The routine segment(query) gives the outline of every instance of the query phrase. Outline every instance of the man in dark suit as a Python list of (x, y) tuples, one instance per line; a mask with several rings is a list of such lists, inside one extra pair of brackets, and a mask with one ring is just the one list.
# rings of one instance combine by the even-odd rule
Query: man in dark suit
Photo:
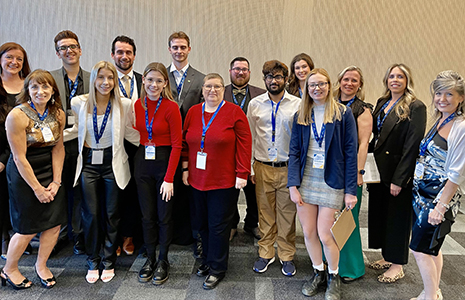
[[(248, 105), (251, 99), (266, 92), (264, 89), (250, 85), (249, 86), (250, 74), (249, 61), (243, 57), (236, 57), (231, 62), (229, 72), (230, 74), (231, 84), (226, 86), (224, 96), (225, 100), (239, 105), (246, 114), (247, 112)], [(243, 190), (246, 196), (247, 210), (247, 214), (244, 220), (244, 231), (259, 240), (261, 238), (259, 229), (258, 228), (258, 213), (257, 202), (255, 192), (255, 185), (249, 179), (246, 186)], [(237, 233), (237, 226), (240, 220), (239, 212), (237, 208), (232, 221), (233, 222), (230, 237), (230, 242)]]
[[(50, 72), (56, 82), (66, 117), (66, 128), (72, 127), (74, 123), (74, 116), (71, 107), (71, 99), (72, 97), (88, 93), (89, 89), (90, 73), (81, 69), (80, 64), (80, 59), (82, 52), (77, 35), (70, 30), (65, 30), (58, 33), (54, 39), (56, 54), (62, 62), (62, 68)], [(74, 244), (74, 254), (84, 254), (84, 240), (81, 222), (81, 195), (79, 187), (73, 187), (73, 182), (75, 174), (78, 152), (78, 143), (76, 138), (65, 142), (65, 158), (62, 179), (63, 185), (66, 191), (68, 202), (68, 219), (67, 224), (62, 224), (60, 234), (56, 245), (53, 252), (54, 255), (62, 249), (68, 242), (69, 238), (73, 238)]]
[[(174, 99), (178, 103), (183, 122), (189, 109), (194, 105), (202, 102), (202, 86), (205, 75), (192, 67), (188, 61), (188, 56), (191, 50), (190, 40), (186, 33), (180, 31), (172, 33), (168, 40), (168, 50), (172, 57), (172, 61), (171, 65), (167, 67), (171, 89)], [(175, 186), (173, 216), (174, 230), (173, 243), (178, 244), (187, 244), (197, 241), (194, 245), (194, 257), (200, 257), (202, 250), (200, 240), (200, 236), (195, 228), (195, 223), (190, 211), (194, 212), (194, 209), (188, 209), (192, 203), (190, 200), (190, 188), (185, 186), (182, 182), (182, 173), (181, 164), (179, 164), (175, 177)]]
[[(133, 241), (134, 236), (141, 237), (141, 217), (140, 208), (137, 195), (137, 189), (134, 177), (134, 156), (138, 148), (125, 139), (124, 144), (127, 153), (130, 166), (131, 177), (130, 181), (123, 192), (122, 202), (121, 227), (120, 233), (123, 238), (123, 251), (128, 255), (133, 255), (135, 247)], [(141, 93), (142, 81), (142, 75), (133, 70), (133, 66), (136, 55), (136, 46), (134, 40), (126, 36), (122, 35), (117, 37), (112, 41), (111, 55), (118, 73), (118, 80), (121, 96), (132, 100), (133, 104), (138, 99)], [(121, 247), (118, 247), (117, 252), (118, 257), (121, 253)]]

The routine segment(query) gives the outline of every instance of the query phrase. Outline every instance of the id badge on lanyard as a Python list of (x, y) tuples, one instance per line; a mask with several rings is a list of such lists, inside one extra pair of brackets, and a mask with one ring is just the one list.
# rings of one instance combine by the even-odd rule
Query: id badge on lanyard
[(55, 141), (53, 134), (49, 126), (45, 124), (41, 128), (42, 135), (44, 139), (44, 142), (51, 142)]
[(314, 154), (313, 159), (313, 168), (322, 169), (324, 168), (325, 160), (325, 155), (323, 154)]
[(156, 158), (156, 147), (154, 143), (150, 142), (149, 142), (145, 144), (145, 159), (148, 160), (155, 160)]
[(74, 126), (75, 121), (75, 117), (73, 113), (72, 109), (67, 109), (67, 114), (66, 112), (67, 117), (67, 121), (68, 125), (72, 126), (73, 124)]
[(424, 176), (425, 166), (423, 162), (423, 158), (421, 157), (416, 163), (414, 174), (414, 178), (419, 180), (423, 179)]
[(91, 164), (94, 165), (99, 165), (103, 164), (103, 156), (104, 150), (102, 149), (92, 149), (92, 160)]
[(277, 147), (273, 143), (272, 147), (268, 148), (268, 156), (270, 161), (277, 161), (278, 153)]
[(206, 167), (207, 153), (200, 151), (198, 153), (197, 151), (196, 168), (202, 170), (206, 170)]

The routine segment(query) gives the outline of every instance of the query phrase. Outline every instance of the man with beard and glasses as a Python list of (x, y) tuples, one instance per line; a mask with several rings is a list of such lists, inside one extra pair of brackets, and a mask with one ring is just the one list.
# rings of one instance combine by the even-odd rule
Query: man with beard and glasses
[[(71, 109), (71, 99), (76, 96), (88, 93), (89, 89), (90, 73), (84, 70), (80, 66), (80, 59), (82, 52), (78, 38), (76, 34), (69, 30), (63, 30), (56, 35), (54, 39), (56, 55), (62, 62), (62, 68), (50, 72), (54, 79), (57, 85), (62, 103), (63, 109), (66, 114), (66, 128), (71, 128), (74, 124), (74, 115)], [(76, 168), (78, 153), (78, 141), (76, 137), (75, 139), (65, 141), (65, 157), (62, 175), (62, 183), (65, 188), (68, 201), (68, 220), (67, 224), (62, 224), (59, 237), (52, 253), (53, 255), (58, 253), (69, 241), (69, 234), (74, 239), (74, 247), (73, 252), (78, 255), (85, 253), (84, 244), (84, 239), (81, 220), (81, 193), (79, 187), (73, 187), (73, 181)]]
[[(231, 84), (225, 87), (224, 100), (234, 103), (240, 106), (243, 111), (247, 114), (247, 110), (250, 100), (267, 91), (255, 86), (249, 85), (250, 76), (249, 61), (243, 57), (236, 57), (230, 62), (230, 71), (229, 69)], [(244, 231), (259, 240), (261, 238), (258, 226), (258, 212), (255, 191), (255, 186), (249, 179), (246, 186), (243, 190), (245, 194), (247, 206), (247, 213), (244, 222)], [(240, 220), (239, 212), (237, 208), (232, 221), (232, 227), (230, 235), (230, 242), (237, 233), (237, 226)]]
[(296, 251), (295, 244), (295, 228), (296, 206), (291, 200), (287, 186), (288, 166), (288, 154), (294, 115), (298, 111), (301, 100), (285, 91), (286, 82), (288, 78), (288, 67), (283, 63), (276, 60), (264, 62), (262, 73), (263, 73), (267, 92), (250, 100), (247, 114), (253, 138), (252, 157), (253, 163), (251, 181), (256, 184), (255, 188), (259, 213), (259, 227), (262, 238), (258, 241), (259, 249), (259, 257), (253, 268), (254, 272), (262, 273), (266, 271), (269, 265), (275, 261), (275, 254), (274, 243), (277, 242), (278, 256), (282, 265), (282, 273), (286, 276), (292, 276), (297, 272), (293, 260)]
[[(124, 145), (128, 157), (130, 168), (131, 178), (123, 193), (121, 208), (121, 227), (120, 232), (122, 236), (123, 244), (122, 250), (128, 255), (133, 255), (135, 247), (133, 241), (134, 236), (141, 238), (141, 214), (138, 200), (136, 184), (134, 178), (134, 156), (138, 148), (129, 142), (125, 140)], [(117, 37), (112, 41), (111, 55), (118, 73), (118, 82), (121, 97), (131, 99), (133, 103), (138, 99), (141, 91), (142, 81), (142, 75), (133, 70), (133, 66), (136, 55), (136, 46), (134, 40), (126, 36), (122, 35)], [(116, 255), (120, 256), (122, 247), (118, 247)]]

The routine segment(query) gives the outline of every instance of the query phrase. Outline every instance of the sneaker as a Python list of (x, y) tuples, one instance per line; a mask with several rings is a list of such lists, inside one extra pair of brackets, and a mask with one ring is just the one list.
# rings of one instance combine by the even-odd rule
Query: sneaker
[(271, 258), (272, 259), (267, 259), (259, 257), (259, 258), (254, 264), (253, 270), (258, 273), (262, 273), (266, 271), (269, 265), (275, 261), (275, 257)]
[(294, 262), (292, 260), (288, 261), (284, 261), (280, 260), (280, 261), (282, 265), (282, 273), (286, 276), (294, 276), (296, 272), (296, 270)]

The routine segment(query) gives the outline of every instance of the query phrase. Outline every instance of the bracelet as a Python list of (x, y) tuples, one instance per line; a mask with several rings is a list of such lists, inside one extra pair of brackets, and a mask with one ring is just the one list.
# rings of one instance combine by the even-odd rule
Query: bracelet
[(446, 208), (447, 211), (450, 207), (450, 205), (448, 204), (444, 204), (443, 202), (439, 201), (437, 202), (440, 204), (445, 208)]
[(188, 168), (182, 168), (182, 172), (184, 172), (188, 171)]
[(60, 183), (56, 181), (52, 181), (52, 183), (54, 183), (61, 187), (61, 183)]
[(444, 214), (440, 212), (437, 208), (436, 206), (434, 209), (435, 210), (444, 218)]

